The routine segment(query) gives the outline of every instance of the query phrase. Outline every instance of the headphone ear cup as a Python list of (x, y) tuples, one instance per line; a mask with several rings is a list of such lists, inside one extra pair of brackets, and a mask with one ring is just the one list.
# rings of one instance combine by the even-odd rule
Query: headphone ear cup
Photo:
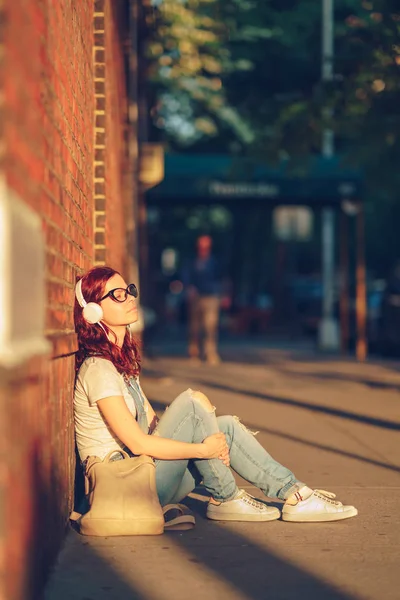
[(91, 324), (95, 324), (102, 320), (103, 316), (103, 312), (102, 308), (98, 303), (90, 302), (84, 306), (83, 311), (83, 316), (86, 321)]

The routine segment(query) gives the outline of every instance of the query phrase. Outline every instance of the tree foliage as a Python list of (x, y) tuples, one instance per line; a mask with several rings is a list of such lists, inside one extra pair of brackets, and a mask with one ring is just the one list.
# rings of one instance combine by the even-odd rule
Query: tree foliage
[(254, 19), (254, 3), (247, 0), (227, 0), (223, 2), (216, 0), (165, 0), (147, 16), (152, 34), (149, 41), (147, 54), (150, 62), (150, 79), (158, 90), (156, 106), (152, 108), (156, 125), (166, 131), (168, 136), (183, 145), (191, 145), (203, 137), (216, 137), (225, 126), (231, 130), (231, 136), (246, 144), (254, 142), (254, 133), (235, 105), (228, 98), (227, 82), (230, 75), (252, 70), (254, 66), (246, 52), (234, 52), (234, 46), (239, 42), (257, 46), (272, 35), (270, 28), (261, 24)]
[(397, 164), (400, 159), (400, 9), (393, 0), (363, 2), (361, 8), (348, 16), (338, 32), (341, 52), (338, 58), (338, 68), (342, 76), (341, 89), (331, 96), (335, 112), (334, 126), (340, 137), (351, 151), (357, 162), (368, 170), (371, 183), (375, 189), (376, 183), (384, 194), (391, 195), (395, 184), (399, 184)]
[[(155, 123), (174, 147), (238, 152), (265, 157), (270, 161), (285, 158), (307, 157), (320, 151), (322, 130), (326, 127), (334, 129), (337, 151), (367, 171), (371, 187), (379, 185), (380, 194), (391, 197), (399, 182), (400, 130), (400, 10), (396, 0), (335, 0), (335, 79), (329, 86), (321, 84), (321, 1), (308, 0), (164, 0), (151, 13), (151, 37), (148, 47), (151, 79), (157, 91), (157, 101), (152, 111)], [(332, 115), (328, 122), (324, 117), (327, 113)], [(323, 110), (331, 106), (330, 114)]]

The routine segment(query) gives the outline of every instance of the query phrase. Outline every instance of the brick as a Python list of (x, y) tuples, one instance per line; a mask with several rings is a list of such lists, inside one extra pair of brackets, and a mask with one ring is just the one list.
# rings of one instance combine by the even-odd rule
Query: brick
[(96, 131), (95, 136), (95, 145), (100, 145), (104, 146), (105, 144), (105, 132), (103, 131)]
[(104, 49), (96, 49), (94, 53), (94, 62), (103, 64), (105, 61), (105, 53)]
[(102, 198), (95, 198), (95, 209), (99, 211), (104, 211), (106, 207), (106, 202), (104, 197), (100, 197)]
[(105, 128), (105, 123), (106, 119), (105, 115), (101, 114), (97, 114), (95, 118), (95, 124), (96, 128)]
[(104, 228), (105, 226), (106, 219), (105, 214), (96, 214), (95, 221), (95, 227), (98, 228)]
[(96, 110), (105, 110), (106, 106), (105, 102), (105, 98), (101, 97), (96, 97), (95, 102), (95, 106)]
[(105, 38), (104, 33), (95, 33), (94, 36), (94, 46), (97, 47), (104, 47), (105, 43)]
[(104, 25), (104, 17), (102, 16), (96, 16), (94, 19), (94, 31), (103, 31), (105, 26)]
[(97, 182), (95, 183), (94, 192), (96, 196), (99, 195), (105, 195), (105, 190), (106, 188), (104, 180), (103, 182)]
[(105, 77), (105, 65), (103, 64), (95, 64), (94, 71), (95, 78), (104, 79)]
[(95, 84), (95, 93), (98, 94), (104, 95), (106, 90), (105, 82), (103, 81), (96, 81)]
[(95, 178), (104, 178), (105, 176), (105, 168), (104, 164), (102, 164), (95, 167), (95, 171), (94, 174)]
[(95, 262), (98, 263), (104, 263), (106, 259), (106, 250), (104, 249), (97, 249), (96, 247), (95, 252)]
[(95, 245), (105, 245), (105, 232), (101, 231), (102, 232), (96, 232), (95, 235)]
[(104, 162), (105, 158), (105, 150), (96, 148), (95, 151), (95, 155), (94, 157), (96, 162)]

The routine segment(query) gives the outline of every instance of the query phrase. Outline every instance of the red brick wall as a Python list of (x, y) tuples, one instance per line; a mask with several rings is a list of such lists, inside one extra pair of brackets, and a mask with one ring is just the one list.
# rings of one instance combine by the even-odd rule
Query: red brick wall
[(90, 267), (93, 259), (93, 4), (89, 2), (20, 0), (3, 0), (4, 19), (3, 34), (3, 79), (5, 122), (3, 137), (5, 144), (4, 172), (8, 185), (41, 216), (46, 243), (47, 333), (53, 343), (53, 358), (32, 360), (30, 364), (9, 374), (0, 389), (5, 426), (3, 443), (8, 465), (3, 480), (5, 518), (1, 554), (5, 574), (3, 596), (9, 600), (34, 598), (42, 583), (48, 566), (54, 558), (62, 538), (72, 501), (74, 468), (72, 401), (74, 378), (74, 354), (76, 347), (72, 309), (76, 271)]
[[(124, 41), (128, 42), (127, 29), (129, 16), (124, 0), (96, 0), (95, 41), (96, 115), (96, 153), (99, 160), (95, 168), (95, 195), (96, 217), (95, 244), (95, 264), (107, 264), (121, 271), (129, 278), (129, 258), (126, 251), (134, 252), (133, 248), (127, 248), (127, 232), (128, 224), (132, 219), (134, 197), (132, 185), (132, 167), (129, 163), (127, 139), (128, 135), (128, 108), (126, 78), (126, 45)], [(108, 151), (103, 155), (102, 149), (103, 143)]]
[[(134, 269), (133, 249), (127, 254), (126, 245), (134, 230), (132, 181), (125, 138), (127, 119), (124, 43), (127, 38), (127, 0), (56, 0), (0, 0), (0, 46), (0, 84), (4, 99), (0, 109), (0, 167), (8, 184), (42, 219), (46, 248), (46, 333), (52, 343), (52, 357), (33, 359), (26, 365), (0, 376), (0, 429), (0, 453), (6, 456), (6, 468), (0, 471), (0, 505), (4, 503), (4, 520), (0, 522), (0, 600), (27, 600), (37, 596), (62, 539), (73, 499), (73, 483), (75, 466), (72, 405), (75, 354), (77, 347), (73, 318), (74, 285), (76, 274), (103, 260), (125, 272)], [(97, 245), (102, 252), (95, 256)]]

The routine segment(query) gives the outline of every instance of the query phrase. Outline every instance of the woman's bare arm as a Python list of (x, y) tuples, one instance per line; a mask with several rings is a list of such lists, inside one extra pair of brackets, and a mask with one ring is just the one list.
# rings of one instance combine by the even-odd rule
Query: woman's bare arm
[(189, 459), (196, 458), (201, 459), (218, 458), (226, 453), (226, 440), (223, 432), (207, 437), (205, 443), (188, 443), (145, 434), (141, 429), (129, 410), (122, 396), (112, 396), (97, 401), (98, 406), (103, 416), (113, 433), (136, 455), (144, 454), (158, 459), (169, 460)]

